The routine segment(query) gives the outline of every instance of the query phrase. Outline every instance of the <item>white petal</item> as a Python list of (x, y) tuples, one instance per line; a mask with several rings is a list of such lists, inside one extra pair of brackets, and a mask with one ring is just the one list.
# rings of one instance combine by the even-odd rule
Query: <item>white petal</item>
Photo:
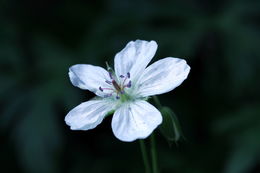
[(144, 97), (154, 95), (160, 94), (168, 92), (172, 90), (181, 84), (187, 77), (189, 73), (190, 69), (185, 60), (177, 58), (164, 58), (154, 63), (147, 68), (140, 79), (137, 85), (138, 89), (136, 94)]
[(143, 72), (146, 67), (153, 57), (158, 47), (156, 42), (154, 41), (149, 41), (151, 42), (140, 40), (135, 40), (137, 41), (133, 41), (129, 42), (123, 50), (116, 54), (114, 62), (115, 66), (115, 72), (117, 76), (124, 75), (130, 72), (131, 76), (131, 80), (134, 81), (137, 76), (140, 75), (140, 72)]
[(130, 142), (135, 140), (138, 139), (143, 139), (149, 136), (153, 131), (162, 121), (162, 117), (160, 112), (153, 106), (147, 102), (145, 101), (140, 100), (131, 103), (127, 103), (121, 106), (115, 113), (112, 120), (112, 129), (115, 136), (119, 139), (126, 142)]
[(73, 85), (78, 87), (82, 89), (85, 89), (91, 91), (97, 95), (100, 96), (104, 96), (104, 93), (99, 90), (99, 87), (111, 87), (104, 81), (109, 80), (110, 80), (109, 74), (106, 70), (101, 67), (85, 64), (77, 64), (79, 65), (74, 65), (70, 67), (69, 72), (69, 76), (71, 81)]
[(112, 102), (105, 100), (92, 100), (90, 101), (84, 102), (79, 105), (73, 109), (66, 115), (65, 120), (66, 124), (69, 125), (72, 130), (86, 130), (95, 128), (98, 124), (100, 124), (108, 112), (114, 109), (115, 108), (113, 102)]

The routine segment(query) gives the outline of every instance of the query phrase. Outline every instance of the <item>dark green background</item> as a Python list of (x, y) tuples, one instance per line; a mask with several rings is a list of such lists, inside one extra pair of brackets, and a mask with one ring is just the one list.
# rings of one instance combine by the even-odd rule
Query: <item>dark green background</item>
[(72, 65), (81, 63), (97, 65), (105, 67), (105, 61), (113, 62), (114, 55), (124, 47), (128, 41), (137, 39), (156, 40), (159, 46), (157, 53), (153, 61), (168, 56), (184, 58), (192, 68), (187, 80), (172, 92), (159, 96), (163, 105), (171, 107), (178, 116), (187, 140), (175, 145), (169, 146), (163, 137), (156, 131), (159, 165), (161, 172), (186, 173), (260, 173), (260, 93), (259, 89), (260, 61), (260, 0), (184, 0), (180, 1), (156, 0), (112, 0), (108, 1), (102, 0), (91, 1), (83, 0), (66, 1), (58, 0), (0, 0), (0, 145), (0, 172), (51, 173), (70, 173), (129, 172), (133, 173), (144, 172), (138, 141), (130, 143), (121, 142), (114, 137), (111, 128), (111, 117), (106, 118), (103, 123), (93, 130), (87, 131), (71, 131), (64, 121), (65, 115), (75, 106), (93, 97), (92, 93), (73, 87), (68, 78), (68, 68)]

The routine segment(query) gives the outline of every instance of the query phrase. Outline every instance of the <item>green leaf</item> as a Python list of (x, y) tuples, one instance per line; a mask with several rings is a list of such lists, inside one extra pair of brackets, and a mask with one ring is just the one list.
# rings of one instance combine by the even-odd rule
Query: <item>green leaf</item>
[(170, 108), (166, 107), (162, 107), (160, 110), (161, 113), (163, 117), (163, 122), (161, 126), (159, 127), (160, 131), (165, 138), (170, 142), (176, 142), (180, 140), (183, 136), (182, 130), (181, 129), (180, 124), (177, 117), (173, 111)]

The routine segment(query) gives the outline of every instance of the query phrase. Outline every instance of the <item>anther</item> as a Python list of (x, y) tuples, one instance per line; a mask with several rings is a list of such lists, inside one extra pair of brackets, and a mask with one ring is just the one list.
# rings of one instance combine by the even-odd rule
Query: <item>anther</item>
[(130, 88), (131, 86), (131, 79), (126, 86), (126, 87)]
[(124, 78), (124, 76), (122, 75), (120, 75), (120, 78)]
[(109, 72), (109, 75), (112, 80), (113, 78), (112, 72)]
[(130, 73), (128, 71), (127, 76), (129, 79), (130, 77)]
[(99, 90), (103, 92), (103, 90), (101, 86), (100, 85)]
[(106, 80), (105, 82), (111, 85), (113, 83), (110, 81)]
[(120, 99), (120, 98), (117, 94), (116, 99)]

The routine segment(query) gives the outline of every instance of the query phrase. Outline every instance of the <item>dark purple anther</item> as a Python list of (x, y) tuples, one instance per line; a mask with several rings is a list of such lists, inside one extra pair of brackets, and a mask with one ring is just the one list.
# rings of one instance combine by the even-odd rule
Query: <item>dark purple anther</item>
[(127, 76), (129, 79), (130, 77), (130, 73), (128, 71)]
[(112, 80), (113, 78), (112, 72), (109, 72), (109, 75)]
[(101, 86), (100, 85), (99, 90), (103, 92), (103, 90)]
[(120, 78), (124, 78), (124, 76), (122, 75), (120, 75)]
[(130, 88), (131, 86), (131, 79), (126, 86), (126, 87)]
[(117, 94), (116, 99), (120, 99), (120, 98)]
[(105, 82), (111, 85), (113, 83), (110, 81), (106, 80)]

